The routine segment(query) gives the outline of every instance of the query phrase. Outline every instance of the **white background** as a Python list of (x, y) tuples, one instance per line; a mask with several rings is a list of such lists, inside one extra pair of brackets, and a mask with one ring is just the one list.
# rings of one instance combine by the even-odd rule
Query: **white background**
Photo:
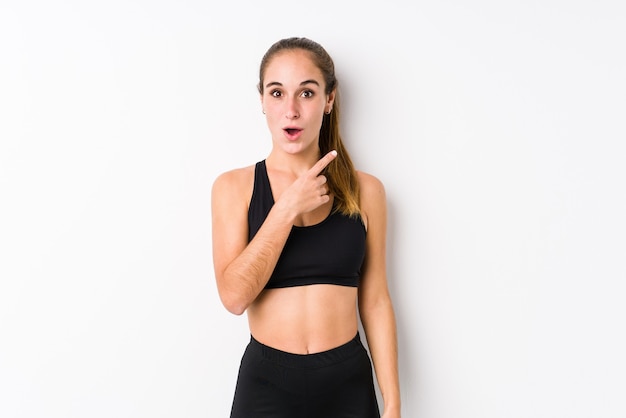
[(252, 164), (268, 155), (270, 142), (255, 88), (259, 61), (270, 44), (285, 36), (307, 36), (323, 44), (334, 58), (341, 84), (344, 139), (358, 167), (379, 177), (387, 187), (389, 210), (389, 280), (398, 320), (404, 418), (624, 417), (626, 413), (625, 309), (626, 201), (625, 193), (626, 15), (622, 1), (437, 1), (425, 2), (147, 1), (2, 1), (0, 7), (0, 415), (5, 418), (171, 418), (228, 417), (240, 357), (249, 337), (245, 318), (228, 314), (217, 297), (211, 261), (210, 188), (217, 174), (229, 169)]

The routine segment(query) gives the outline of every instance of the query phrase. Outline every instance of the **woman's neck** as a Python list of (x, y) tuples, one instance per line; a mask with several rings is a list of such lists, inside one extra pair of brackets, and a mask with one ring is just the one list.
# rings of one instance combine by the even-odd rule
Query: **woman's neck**
[(266, 160), (266, 164), (267, 164), (274, 169), (291, 173), (298, 177), (308, 170), (321, 158), (319, 148), (317, 149), (312, 149), (311, 151), (294, 154), (290, 154), (279, 150), (272, 150)]

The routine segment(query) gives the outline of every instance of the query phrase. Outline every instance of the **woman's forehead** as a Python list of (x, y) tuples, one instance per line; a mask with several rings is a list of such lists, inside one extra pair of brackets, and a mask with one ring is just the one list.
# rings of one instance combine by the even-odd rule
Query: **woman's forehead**
[(284, 82), (295, 82), (299, 83), (308, 80), (315, 80), (322, 86), (324, 79), (321, 71), (317, 66), (308, 51), (298, 49), (296, 50), (287, 50), (279, 52), (269, 61), (264, 74), (264, 84), (275, 82), (283, 83)]

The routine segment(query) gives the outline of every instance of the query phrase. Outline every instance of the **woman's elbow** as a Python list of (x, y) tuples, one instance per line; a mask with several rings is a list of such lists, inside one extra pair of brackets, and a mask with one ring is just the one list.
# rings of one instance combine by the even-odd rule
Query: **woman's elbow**
[(244, 279), (234, 272), (226, 271), (216, 275), (217, 286), (220, 298), (223, 305), (229, 312), (235, 315), (242, 315), (254, 300), (258, 293), (251, 283), (247, 283)]
[(249, 304), (240, 294), (231, 290), (223, 289), (219, 289), (219, 294), (221, 302), (228, 312), (238, 316), (243, 314), (247, 308)]
[(388, 293), (385, 292), (377, 295), (373, 298), (363, 298), (359, 299), (359, 309), (362, 315), (377, 316), (389, 311), (393, 311), (393, 307), (391, 299)]
[(237, 299), (237, 298), (220, 293), (220, 297), (222, 304), (228, 312), (238, 316), (242, 315), (245, 311), (247, 307), (246, 305)]

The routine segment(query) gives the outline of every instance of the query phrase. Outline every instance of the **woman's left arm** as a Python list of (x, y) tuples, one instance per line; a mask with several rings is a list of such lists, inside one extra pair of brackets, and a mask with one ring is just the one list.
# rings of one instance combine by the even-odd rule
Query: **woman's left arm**
[(359, 171), (361, 207), (367, 227), (366, 251), (365, 258), (361, 273), (361, 281), (358, 300), (360, 316), (372, 358), (375, 372), (384, 403), (383, 418), (400, 418), (400, 392), (399, 383), (396, 326), (394, 311), (387, 284), (386, 271), (386, 196), (383, 184), (377, 178)]

